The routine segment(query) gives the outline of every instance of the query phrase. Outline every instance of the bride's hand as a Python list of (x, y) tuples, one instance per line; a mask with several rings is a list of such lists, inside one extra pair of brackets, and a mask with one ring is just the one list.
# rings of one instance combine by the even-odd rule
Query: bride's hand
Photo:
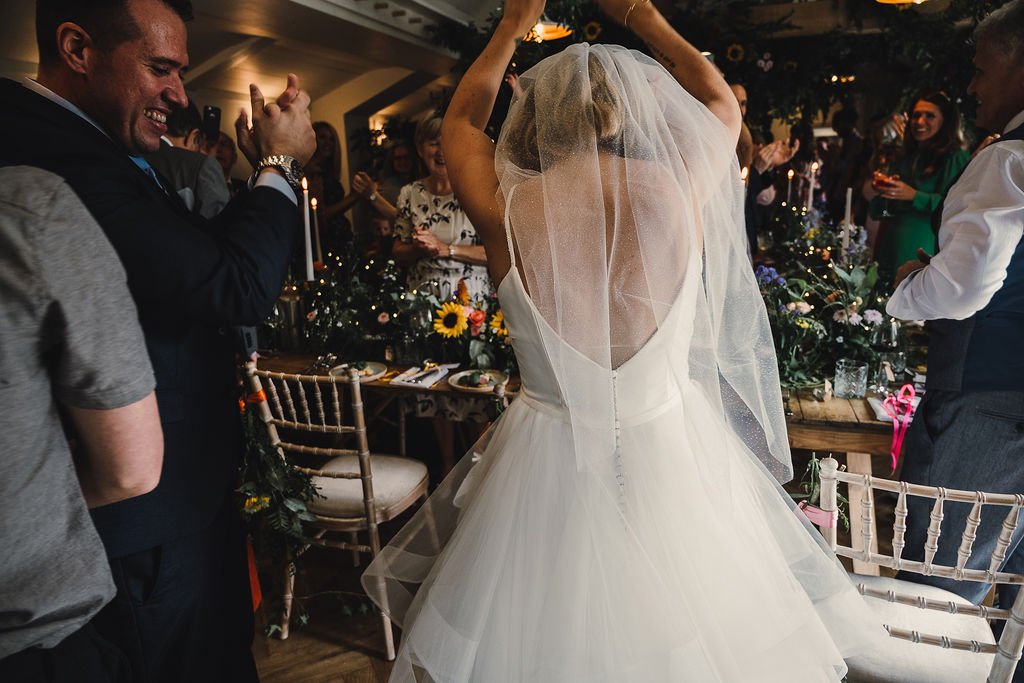
[(526, 35), (538, 22), (544, 10), (546, 0), (506, 0), (501, 23), (506, 25), (513, 29), (517, 35)]
[(651, 0), (597, 0), (599, 7), (615, 22), (622, 24), (628, 28), (627, 19), (631, 21), (637, 16), (639, 12), (648, 12), (655, 9)]

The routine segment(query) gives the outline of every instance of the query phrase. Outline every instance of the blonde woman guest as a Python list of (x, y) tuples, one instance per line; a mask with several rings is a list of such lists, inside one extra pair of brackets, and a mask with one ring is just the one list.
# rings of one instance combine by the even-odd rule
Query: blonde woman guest
[(453, 193), (440, 143), (442, 118), (430, 117), (417, 126), (414, 140), (415, 146), (428, 171), (428, 175), (403, 187), (398, 198), (393, 254), (397, 262), (409, 267), (408, 282), (410, 288), (430, 291), (444, 300), (457, 294), (459, 280), (465, 281), (471, 299), (475, 300), (494, 290), (487, 271), (487, 255), (478, 235)]

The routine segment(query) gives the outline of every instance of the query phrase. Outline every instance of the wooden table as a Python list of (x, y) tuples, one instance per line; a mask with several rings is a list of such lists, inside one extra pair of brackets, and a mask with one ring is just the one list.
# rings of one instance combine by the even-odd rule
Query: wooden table
[[(391, 384), (390, 378), (409, 366), (390, 365), (386, 381), (375, 380), (361, 383), (361, 387), (365, 392), (369, 391), (383, 397), (366, 415), (367, 422), (380, 418), (385, 409), (404, 396), (427, 393), (438, 394), (485, 400), (493, 396), (488, 393), (472, 393), (453, 388), (446, 377), (429, 387)], [(298, 352), (281, 352), (261, 356), (258, 365), (260, 369), (284, 373), (315, 374), (324, 370), (311, 371), (312, 364), (317, 360), (315, 354)], [(397, 412), (397, 421), (399, 452), (401, 456), (406, 456), (406, 413), (399, 402)], [(514, 376), (509, 381), (505, 389), (504, 396), (513, 397), (519, 386), (519, 378)]]
[[(884, 459), (884, 467), (888, 471), (892, 436), (892, 424), (875, 419), (874, 413), (865, 399), (832, 399), (825, 401), (816, 401), (808, 391), (801, 390), (791, 395), (788, 404), (787, 427), (791, 448), (833, 453), (845, 453), (848, 472), (872, 474), (872, 456)], [(855, 539), (861, 536), (863, 525), (860, 513), (864, 492), (861, 488), (851, 486), (848, 493), (851, 534)], [(853, 564), (856, 573), (878, 575), (878, 568), (854, 559)], [(872, 530), (872, 550), (877, 551), (877, 534)]]
[[(787, 429), (791, 448), (845, 455), (848, 471), (859, 473), (872, 474), (872, 457), (884, 459), (883, 467), (888, 468), (892, 434), (892, 424), (876, 420), (866, 400), (831, 399), (827, 401), (816, 401), (808, 391), (801, 390), (792, 394), (788, 402)], [(427, 392), (465, 396), (470, 395), (452, 388), (445, 378), (430, 388), (393, 385), (388, 382), (373, 381), (362, 384), (367, 389), (386, 390), (387, 396), (367, 418), (377, 417), (395, 399), (403, 395)], [(263, 369), (288, 373), (308, 373), (316, 357), (307, 353), (280, 353), (261, 358), (259, 365)], [(859, 487), (850, 487), (849, 500), (851, 533), (855, 539), (861, 535), (863, 524), (859, 512), (864, 493)], [(854, 559), (854, 570), (863, 574), (878, 574), (877, 568)], [(400, 449), (405, 450), (405, 421), (403, 412), (399, 411), (398, 425)], [(877, 534), (873, 533), (872, 538), (877, 540)], [(509, 384), (517, 383), (516, 377)]]

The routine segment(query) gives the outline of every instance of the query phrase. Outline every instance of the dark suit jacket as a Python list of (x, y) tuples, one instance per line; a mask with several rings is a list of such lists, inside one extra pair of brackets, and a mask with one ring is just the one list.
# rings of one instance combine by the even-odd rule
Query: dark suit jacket
[(199, 531), (209, 523), (235, 485), (242, 444), (238, 415), (233, 336), (224, 333), (228, 326), (257, 324), (270, 312), (279, 294), (301, 216), (293, 203), (276, 189), (260, 187), (232, 202), (214, 222), (190, 214), (172, 190), (168, 196), (130, 160), (127, 151), (83, 119), (11, 80), (0, 82), (0, 165), (24, 164), (41, 167), (64, 177), (99, 223), (122, 260), (137, 308), (158, 383), (156, 390), (165, 441), (164, 467), (159, 486), (149, 494), (94, 510), (93, 518), (110, 555), (116, 557), (152, 547), (176, 536)]

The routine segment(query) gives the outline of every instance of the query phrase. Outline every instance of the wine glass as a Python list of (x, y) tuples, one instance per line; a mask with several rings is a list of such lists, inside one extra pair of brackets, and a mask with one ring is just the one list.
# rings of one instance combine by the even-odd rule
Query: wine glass
[[(873, 174), (872, 181), (872, 186), (877, 193), (882, 194), (888, 187), (891, 180), (899, 180), (899, 175), (889, 175), (895, 165), (890, 154), (881, 154)], [(883, 197), (881, 203), (881, 211), (878, 218), (890, 218), (895, 215), (890, 210), (890, 204), (889, 199)]]
[(886, 365), (888, 365), (895, 378), (905, 370), (905, 356), (900, 350), (900, 324), (895, 318), (887, 318), (876, 325), (870, 334), (869, 341), (871, 348), (879, 354), (879, 366), (874, 385), (874, 389), (879, 393), (888, 393), (889, 378), (886, 372)]
[[(883, 126), (881, 139), (878, 144), (877, 161), (872, 180), (872, 185), (876, 192), (880, 193), (887, 188), (889, 181), (899, 179), (899, 175), (891, 175), (895, 168), (899, 149), (902, 144), (906, 121), (906, 114), (898, 114), (890, 118)], [(895, 215), (889, 210), (889, 199), (883, 199), (881, 212), (878, 218), (890, 218)]]

